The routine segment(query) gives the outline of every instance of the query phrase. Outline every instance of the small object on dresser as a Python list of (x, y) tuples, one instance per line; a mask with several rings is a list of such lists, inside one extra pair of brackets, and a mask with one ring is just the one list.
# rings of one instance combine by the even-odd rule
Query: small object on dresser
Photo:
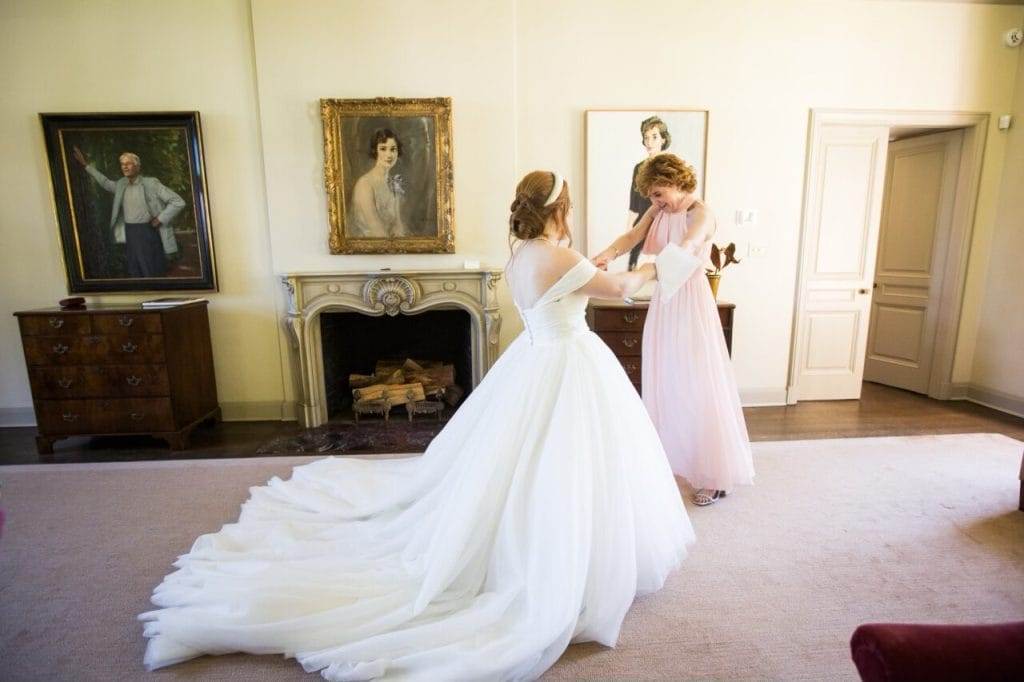
[(140, 304), (143, 309), (157, 309), (173, 307), (201, 301), (206, 301), (208, 299), (198, 298), (163, 297), (144, 301)]
[(86, 307), (86, 302), (84, 297), (71, 297), (62, 299), (58, 302), (61, 309), (64, 310), (84, 310)]

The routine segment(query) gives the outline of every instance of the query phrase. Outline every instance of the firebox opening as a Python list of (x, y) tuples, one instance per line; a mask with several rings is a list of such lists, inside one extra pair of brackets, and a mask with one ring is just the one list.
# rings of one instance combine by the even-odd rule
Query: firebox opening
[(373, 375), (380, 361), (395, 361), (400, 363), (406, 360), (437, 362), (454, 366), (455, 382), (467, 396), (472, 389), (472, 354), (470, 314), (463, 310), (430, 310), (418, 314), (391, 316), (372, 316), (354, 312), (327, 312), (320, 315), (325, 385), (329, 419), (346, 418), (352, 414), (353, 395), (349, 380), (350, 374)]

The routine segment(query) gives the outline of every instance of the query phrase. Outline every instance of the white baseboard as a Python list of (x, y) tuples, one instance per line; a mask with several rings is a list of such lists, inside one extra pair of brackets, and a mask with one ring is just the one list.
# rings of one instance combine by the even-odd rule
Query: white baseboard
[(36, 425), (34, 410), (32, 406), (24, 406), (26, 407), (0, 408), (0, 428), (9, 427), (30, 427)]
[(740, 389), (740, 394), (742, 407), (783, 406), (787, 404), (787, 389), (783, 387), (781, 388), (748, 388)]
[(947, 399), (952, 400), (963, 400), (968, 399), (970, 384), (968, 383), (951, 383), (949, 386), (949, 394)]
[(1016, 416), (1024, 418), (1024, 397), (1018, 396), (1001, 391), (974, 384), (968, 384), (965, 398), (972, 402), (994, 409)]
[(297, 420), (295, 404), (291, 402), (269, 401), (248, 401), (244, 402), (221, 402), (223, 421), (293, 421)]

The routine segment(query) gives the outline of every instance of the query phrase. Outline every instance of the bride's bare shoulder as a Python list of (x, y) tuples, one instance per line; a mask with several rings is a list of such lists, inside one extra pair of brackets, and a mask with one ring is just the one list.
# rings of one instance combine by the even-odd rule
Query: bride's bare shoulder
[(535, 248), (524, 248), (521, 252), (516, 254), (515, 259), (529, 265), (531, 269), (549, 272), (568, 269), (576, 265), (583, 257), (579, 252), (567, 247), (542, 244)]

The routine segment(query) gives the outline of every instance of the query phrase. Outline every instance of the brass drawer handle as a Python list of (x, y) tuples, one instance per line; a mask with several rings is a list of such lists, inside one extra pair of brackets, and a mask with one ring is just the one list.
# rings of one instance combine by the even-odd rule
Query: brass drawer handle
[(60, 355), (66, 354), (70, 350), (70, 346), (60, 343), (54, 345), (52, 349), (55, 354)]
[(65, 422), (74, 422), (78, 420), (79, 416), (78, 414), (70, 413), (63, 413), (62, 417)]
[(131, 327), (134, 322), (134, 318), (130, 316), (126, 315), (121, 315), (118, 320), (120, 326), (125, 327)]
[(66, 389), (71, 387), (73, 383), (73, 380), (69, 378), (61, 378), (57, 380), (60, 387)]
[(129, 415), (132, 420), (137, 422), (142, 420), (145, 416), (145, 415), (146, 414), (133, 412)]
[(133, 353), (137, 350), (138, 346), (131, 342), (128, 342), (121, 345), (121, 351), (125, 353)]
[(622, 342), (625, 347), (631, 349), (637, 345), (638, 341), (636, 338), (629, 338), (622, 341)]
[(49, 325), (53, 328), (58, 329), (62, 327), (64, 323), (64, 320), (59, 318), (53, 317), (48, 318)]
[(131, 376), (126, 377), (126, 382), (131, 386), (137, 386), (141, 384), (142, 379), (140, 377), (133, 375), (129, 375)]
[(632, 324), (639, 320), (640, 318), (639, 314), (634, 312), (623, 313), (623, 321), (628, 324)]

